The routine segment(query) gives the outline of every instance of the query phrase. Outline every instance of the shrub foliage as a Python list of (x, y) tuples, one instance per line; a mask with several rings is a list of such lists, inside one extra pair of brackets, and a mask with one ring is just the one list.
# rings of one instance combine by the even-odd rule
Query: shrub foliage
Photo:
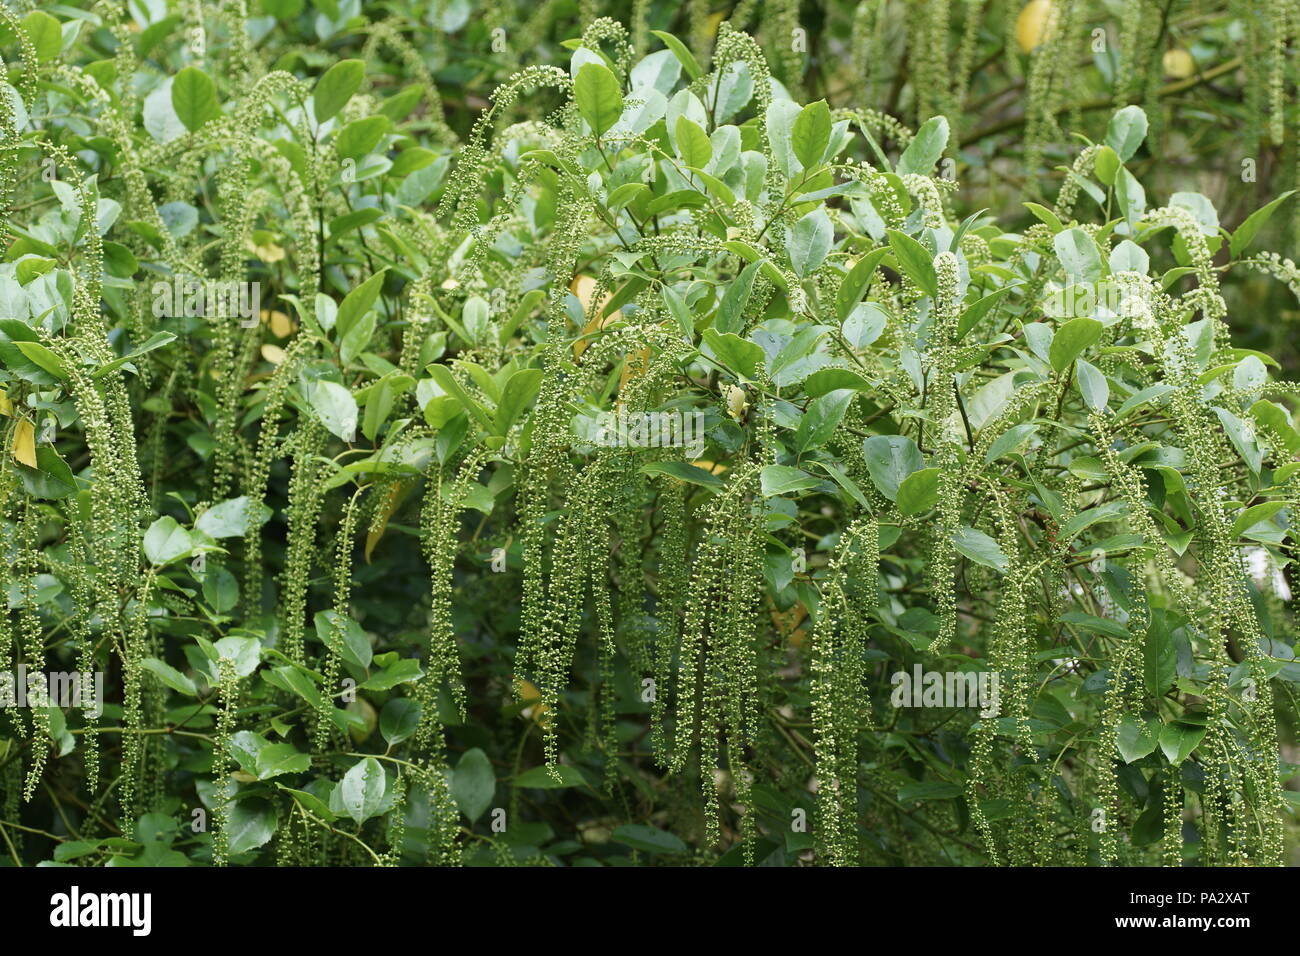
[[(394, 23), (370, 24), (349, 57), (311, 46), (269, 61), (266, 16), (248, 19), (242, 5), (0, 14), (13, 59), (0, 103), (0, 193), (7, 241), (0, 273), (0, 364), (4, 380), (0, 669), (81, 674), (86, 700), (58, 700), (53, 682), (0, 702), (0, 826), (11, 861), (135, 864), (714, 863), (1281, 864), (1290, 813), (1280, 746), (1294, 715), (1289, 516), (1300, 487), (1294, 386), (1269, 355), (1233, 345), (1225, 283), (1252, 269), (1295, 284), (1294, 263), (1258, 249), (1284, 192), (1230, 230), (1202, 193), (1148, 194), (1139, 176), (1152, 119), (1139, 104), (1114, 110), (1099, 141), (1078, 143), (1055, 197), (1029, 203), (1030, 225), (964, 209), (952, 168), (962, 96), (932, 85), (911, 128), (891, 112), (812, 99), (748, 32), (742, 10), (704, 37), (648, 31), (643, 3), (630, 22), (591, 16), (563, 56), (503, 78), (470, 128), (451, 115), (419, 50)], [(348, 4), (264, 4), (269, 17), (314, 17), (324, 41), (349, 21)], [(1028, 140), (1032, 151), (1057, 133), (1054, 105)], [(923, 69), (940, 69), (934, 30)]]

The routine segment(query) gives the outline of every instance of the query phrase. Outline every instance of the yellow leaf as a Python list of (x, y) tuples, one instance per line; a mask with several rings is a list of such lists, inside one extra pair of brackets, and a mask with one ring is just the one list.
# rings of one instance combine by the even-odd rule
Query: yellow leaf
[(631, 380), (643, 376), (649, 369), (652, 354), (652, 350), (648, 347), (632, 353), (626, 357), (621, 376), (619, 388), (621, 393)]
[(286, 338), (296, 330), (296, 325), (290, 317), (283, 312), (262, 310), (261, 317), (263, 322), (268, 324), (273, 335), (278, 338)]
[(412, 482), (403, 481), (394, 483), (389, 489), (382, 506), (382, 516), (376, 526), (369, 531), (367, 536), (364, 553), (365, 561), (369, 563), (374, 548), (385, 533), (388, 522), (410, 493), (414, 486)]
[(286, 356), (285, 350), (273, 344), (263, 344), (260, 349), (262, 357), (267, 361), (274, 365), (279, 365), (285, 360)]
[(807, 608), (800, 602), (795, 604), (789, 609), (783, 612), (771, 607), (770, 613), (773, 624), (778, 633), (786, 636), (791, 644), (796, 647), (801, 647), (806, 637), (806, 630), (800, 626), (807, 616)]
[(1184, 79), (1193, 75), (1196, 70), (1195, 61), (1187, 49), (1175, 48), (1166, 51), (1163, 55), (1162, 60), (1163, 69), (1166, 76), (1175, 79)]
[(35, 454), (35, 440), (33, 424), (25, 419), (21, 419), (16, 423), (14, 436), (13, 453), (15, 459), (21, 463), (33, 468), (37, 468), (37, 462)]
[(548, 710), (547, 706), (541, 703), (542, 697), (540, 689), (526, 679), (515, 677), (515, 683), (516, 689), (520, 702), (528, 704), (521, 712), (522, 716), (533, 720), (544, 728), (548, 725), (549, 721), (545, 716)]
[(258, 244), (250, 241), (245, 248), (264, 263), (271, 264), (284, 260), (287, 253), (283, 247), (273, 242)]
[[(573, 349), (575, 360), (579, 358), (591, 342), (586, 336), (597, 330), (622, 319), (621, 310), (617, 310), (609, 315), (602, 317), (601, 313), (610, 297), (608, 292), (599, 302), (595, 309), (595, 315), (582, 330), (582, 336), (573, 343)], [(584, 314), (591, 311), (591, 304), (598, 282), (588, 275), (580, 275), (575, 277), (570, 286), (570, 290), (581, 304)]]
[(728, 413), (733, 419), (739, 420), (744, 414), (749, 405), (744, 389), (733, 385), (727, 385), (725, 393)]
[(1021, 11), (1016, 22), (1016, 36), (1017, 42), (1023, 52), (1029, 53), (1052, 38), (1056, 33), (1058, 25), (1058, 13), (1051, 0), (1030, 0)]
[(12, 404), (3, 389), (0, 389), (0, 414), (7, 416), (12, 417)]

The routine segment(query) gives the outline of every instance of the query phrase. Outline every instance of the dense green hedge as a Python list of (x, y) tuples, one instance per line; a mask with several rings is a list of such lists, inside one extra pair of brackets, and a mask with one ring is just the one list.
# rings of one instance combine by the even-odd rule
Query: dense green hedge
[[(1132, 3), (1114, 23), (1100, 4), (900, 4), (597, 5), (394, 7), (385, 21), (353, 2), (152, 3), (0, 13), (8, 85), (0, 96), (0, 373), (4, 385), (0, 661), (0, 858), (22, 864), (1282, 864), (1291, 844), (1295, 681), (1291, 509), (1300, 490), (1295, 384), (1259, 341), (1284, 343), (1300, 272), (1276, 253), (1292, 215), (1283, 156), (1292, 8)], [(1239, 99), (1249, 112), (1258, 176), (1196, 138)], [(1205, 160), (1227, 200), (1217, 201), (1179, 168)], [(35, 673), (82, 676), (80, 700), (65, 686), (16, 686)], [(1230, 51), (1242, 35), (1261, 53), (1241, 72)]]

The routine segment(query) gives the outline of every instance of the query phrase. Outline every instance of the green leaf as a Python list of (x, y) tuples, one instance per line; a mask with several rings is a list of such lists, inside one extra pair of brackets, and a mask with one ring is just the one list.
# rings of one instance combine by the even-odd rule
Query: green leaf
[(386, 691), (404, 683), (412, 683), (421, 679), (425, 675), (417, 659), (406, 657), (401, 657), (393, 661), (358, 686), (363, 689), (375, 691)]
[(397, 393), (390, 379), (384, 378), (369, 387), (362, 424), (362, 433), (368, 439), (373, 441), (390, 413), (396, 401)]
[(795, 437), (795, 447), (800, 455), (809, 450), (823, 445), (835, 432), (856, 393), (851, 389), (836, 389), (813, 400), (802, 415)]
[(368, 637), (357, 622), (352, 617), (343, 615), (332, 609), (316, 612), (313, 618), (317, 638), (325, 647), (335, 648), (344, 661), (365, 669), (369, 667), (372, 661), (373, 653)]
[(200, 69), (189, 65), (175, 76), (171, 88), (171, 99), (174, 111), (187, 130), (193, 132), (209, 121), (221, 115), (214, 82)]
[(611, 190), (606, 198), (606, 208), (612, 211), (618, 211), (637, 199), (640, 194), (648, 191), (650, 186), (640, 181), (626, 183)]
[(1249, 215), (1231, 236), (1229, 245), (1231, 257), (1235, 259), (1245, 251), (1261, 228), (1265, 225), (1280, 205), (1295, 194), (1298, 190), (1288, 190), (1264, 206)]
[(885, 246), (870, 252), (858, 259), (841, 283), (836, 295), (836, 316), (843, 323), (859, 303), (871, 282), (877, 268), (882, 260), (889, 251)]
[(418, 727), (422, 711), (421, 706), (418, 701), (408, 698), (397, 697), (388, 701), (380, 712), (379, 721), (380, 732), (390, 745), (395, 745), (411, 737)]
[(695, 340), (694, 318), (688, 306), (678, 293), (665, 284), (662, 289), (665, 302), (677, 323), (686, 341), (693, 344)]
[(897, 506), (901, 514), (910, 516), (925, 513), (938, 503), (941, 468), (924, 468), (909, 475), (899, 484), (896, 501)]
[(995, 540), (984, 532), (963, 525), (952, 534), (952, 543), (959, 553), (978, 564), (1003, 572), (1007, 571), (1008, 559)]
[(1130, 632), (1123, 625), (1111, 620), (1079, 611), (1068, 611), (1060, 616), (1060, 621), (1089, 632), (1116, 638), (1125, 638), (1131, 636)]
[(199, 695), (195, 684), (189, 677), (162, 661), (155, 658), (150, 657), (143, 659), (140, 663), (143, 668), (151, 672), (166, 686), (181, 693), (194, 697)]
[(833, 244), (833, 225), (825, 209), (820, 206), (812, 212), (798, 220), (788, 231), (785, 246), (796, 274), (802, 278), (812, 274), (825, 260)]
[(663, 42), (667, 48), (671, 50), (686, 71), (691, 80), (699, 79), (703, 72), (696, 59), (683, 42), (673, 35), (664, 31), (652, 30), (652, 34)]
[(1157, 745), (1160, 725), (1156, 720), (1143, 721), (1130, 714), (1126, 714), (1122, 719), (1118, 729), (1117, 738), (1118, 750), (1125, 763), (1131, 763), (1154, 752)]
[(464, 753), (451, 775), (450, 792), (461, 812), (473, 823), (490, 807), (495, 792), (496, 780), (490, 760), (480, 748), (473, 748)]
[(1060, 540), (1062, 544), (1067, 543), (1092, 525), (1101, 521), (1115, 520), (1127, 511), (1127, 505), (1121, 501), (1115, 501), (1087, 509), (1066, 521), (1061, 530)]
[[(222, 638), (211, 645), (215, 661), (226, 660), (233, 666), (235, 677), (242, 678), (251, 675), (259, 665), (261, 657), (261, 645), (255, 637), (241, 637), (232, 635)], [(212, 669), (216, 674), (217, 668)]]
[(59, 21), (49, 14), (39, 10), (33, 10), (26, 15), (21, 22), (21, 27), (33, 44), (38, 62), (48, 62), (57, 58), (62, 50), (62, 31)]
[(836, 390), (845, 389), (856, 391), (868, 391), (872, 389), (872, 384), (857, 372), (850, 369), (837, 367), (828, 367), (813, 373), (803, 383), (804, 392), (811, 398), (818, 398)]
[(1086, 282), (1096, 282), (1102, 275), (1102, 265), (1100, 253), (1094, 240), (1082, 229), (1075, 227), (1057, 234), (1053, 239), (1054, 248), (1066, 274), (1073, 283)]
[(597, 137), (603, 136), (617, 122), (623, 111), (623, 99), (618, 78), (603, 64), (588, 62), (581, 67), (574, 82), (574, 97), (579, 111)]
[(864, 457), (868, 471), (873, 483), (883, 496), (892, 501), (896, 500), (901, 482), (911, 474), (925, 468), (925, 461), (915, 442), (910, 438), (899, 435), (878, 435), (865, 439), (863, 445)]
[(36, 498), (51, 500), (58, 500), (74, 494), (78, 491), (77, 482), (70, 468), (54, 447), (47, 445), (38, 445), (35, 451), (37, 467), (34, 469), (20, 463), (15, 463), (25, 492)]
[(1239, 537), (1258, 524), (1269, 519), (1288, 504), (1284, 501), (1275, 500), (1266, 502), (1246, 508), (1234, 521), (1232, 532), (1233, 537)]
[[(246, 495), (225, 500), (209, 507), (199, 516), (194, 525), (195, 529), (213, 538), (242, 537), (247, 533), (249, 521), (249, 499)], [(259, 502), (257, 524), (260, 525), (270, 518), (273, 509)]]
[(707, 197), (695, 189), (683, 189), (674, 191), (656, 198), (647, 204), (644, 211), (647, 217), (651, 217), (668, 214), (689, 208), (698, 208), (708, 205)]
[(820, 165), (821, 159), (829, 144), (832, 128), (832, 122), (829, 107), (824, 99), (803, 107), (796, 118), (791, 131), (791, 144), (796, 156), (806, 170), (810, 170)]
[(720, 333), (739, 333), (743, 327), (743, 313), (752, 293), (753, 284), (764, 260), (758, 260), (748, 265), (733, 281), (729, 283), (720, 303), (714, 318), (713, 327)]
[(923, 801), (956, 799), (962, 795), (962, 789), (955, 784), (944, 781), (918, 781), (901, 786), (898, 790), (896, 796), (899, 802), (906, 804), (912, 804)]
[(190, 533), (169, 516), (163, 516), (154, 521), (144, 535), (143, 542), (144, 554), (154, 566), (160, 567), (189, 554), (193, 547)]
[(800, 171), (800, 164), (792, 145), (792, 128), (800, 110), (798, 105), (786, 99), (773, 99), (768, 106), (764, 119), (770, 147), (778, 169), (789, 179), (793, 179)]
[(974, 302), (963, 311), (958, 320), (956, 337), (960, 340), (967, 334), (1007, 295), (1013, 290), (1013, 286), (1006, 286), (984, 296)]
[(379, 762), (371, 756), (357, 762), (347, 773), (339, 784), (339, 799), (343, 809), (351, 819), (359, 824), (380, 813), (387, 787), (385, 772)]
[(1229, 439), (1238, 453), (1252, 471), (1258, 475), (1262, 467), (1263, 453), (1253, 437), (1253, 425), (1249, 429), (1244, 421), (1225, 409), (1212, 405), (1212, 409), (1219, 419)]
[(359, 409), (355, 398), (347, 388), (335, 382), (323, 380), (308, 385), (306, 398), (309, 404), (329, 432), (347, 443), (355, 440)]
[(937, 296), (937, 279), (931, 254), (916, 239), (896, 230), (888, 230), (887, 234), (890, 245), (900, 268), (923, 293), (932, 297)]
[(762, 494), (768, 497), (795, 493), (816, 487), (821, 484), (821, 480), (798, 468), (781, 465), (769, 465), (764, 467), (760, 473), (760, 482)]
[(1293, 425), (1288, 411), (1275, 402), (1262, 399), (1253, 404), (1250, 409), (1250, 414), (1292, 457), (1300, 451), (1300, 434)]
[(1166, 757), (1173, 765), (1179, 765), (1194, 751), (1206, 734), (1206, 728), (1179, 722), (1164, 725), (1159, 737), (1159, 746)]
[(228, 842), (228, 851), (234, 857), (259, 848), (269, 842), (275, 832), (275, 816), (272, 808), (265, 800), (250, 799), (235, 801), (230, 809), (225, 826), (225, 835)]
[(613, 840), (639, 851), (651, 854), (675, 854), (686, 853), (688, 849), (685, 843), (674, 834), (648, 825), (626, 824), (614, 829), (612, 836)]
[(1135, 229), (1137, 221), (1145, 215), (1146, 205), (1146, 197), (1144, 188), (1127, 168), (1121, 167), (1116, 179), (1115, 193), (1120, 209), (1130, 229)]
[(298, 695), (318, 710), (325, 706), (317, 685), (303, 668), (291, 665), (281, 665), (263, 673), (270, 684)]
[[(585, 786), (587, 782), (576, 767), (565, 765), (557, 765), (553, 768), (542, 766), (534, 767), (519, 774), (513, 781), (515, 786), (538, 789), (559, 789), (577, 786)], [(558, 779), (552, 775), (552, 769), (557, 773)]]
[(1146, 631), (1144, 649), (1144, 682), (1147, 693), (1154, 698), (1160, 698), (1175, 681), (1177, 674), (1177, 654), (1168, 625), (1168, 612), (1162, 609), (1153, 609)]
[(1064, 230), (1065, 227), (1055, 213), (1040, 204), (1032, 202), (1024, 202), (1023, 205), (1027, 208), (1039, 219), (1049, 227), (1054, 235)]
[(1076, 360), (1076, 383), (1088, 407), (1094, 412), (1103, 412), (1107, 407), (1109, 399), (1109, 386), (1103, 373), (1093, 365), (1081, 358)]
[(541, 369), (527, 368), (518, 370), (511, 375), (502, 391), (502, 397), (496, 410), (495, 434), (504, 437), (519, 418), (525, 408), (537, 396), (542, 380), (542, 373)]
[(372, 151), (390, 126), (388, 118), (382, 115), (364, 117), (354, 121), (341, 129), (335, 138), (335, 150), (340, 159), (359, 159)]
[(344, 332), (340, 335), (339, 352), (340, 363), (346, 367), (352, 363), (368, 346), (377, 326), (378, 318), (376, 312), (366, 312)]
[(928, 175), (947, 147), (950, 133), (947, 119), (942, 116), (935, 116), (927, 120), (918, 130), (912, 141), (901, 155), (896, 170), (899, 176), (911, 173), (922, 175)]
[(339, 112), (360, 86), (365, 74), (365, 67), (363, 61), (356, 59), (341, 60), (328, 69), (317, 81), (312, 98), (313, 110), (317, 123), (323, 123)]
[(30, 361), (47, 373), (57, 379), (64, 380), (68, 379), (68, 374), (60, 358), (52, 351), (38, 342), (32, 341), (18, 341), (14, 343), (22, 354)]
[(1121, 162), (1126, 162), (1134, 155), (1146, 136), (1148, 127), (1148, 119), (1142, 108), (1134, 104), (1121, 109), (1114, 114), (1109, 122), (1104, 143), (1114, 150)]
[(1103, 185), (1110, 186), (1114, 184), (1121, 163), (1117, 153), (1109, 146), (1103, 145), (1097, 154), (1094, 163), (1094, 171), (1098, 179)]
[(156, 331), (144, 343), (120, 357), (102, 365), (93, 374), (94, 379), (98, 379), (106, 375), (141, 356), (171, 343), (177, 339), (176, 334), (168, 331)]
[(684, 114), (676, 119), (675, 132), (677, 152), (686, 166), (704, 168), (712, 157), (712, 146), (709, 138), (703, 129)]
[(341, 341), (347, 337), (349, 333), (374, 306), (381, 292), (386, 270), (381, 270), (350, 291), (339, 304), (335, 321), (336, 338)]
[(1069, 320), (1057, 329), (1051, 343), (1049, 357), (1052, 367), (1059, 373), (1065, 371), (1082, 352), (1099, 341), (1104, 330), (1103, 324), (1094, 319), (1083, 317)]
[(742, 379), (752, 381), (756, 379), (758, 370), (762, 365), (765, 357), (762, 348), (758, 345), (733, 333), (721, 333), (717, 330), (711, 328), (704, 331), (702, 338), (718, 362), (731, 371), (739, 374)]
[(309, 792), (290, 788), (277, 783), (276, 788), (288, 794), (309, 813), (327, 823), (333, 822), (337, 817), (322, 800)]
[(455, 377), (451, 370), (446, 365), (431, 365), (428, 370), (430, 375), (445, 394), (453, 395), (487, 433), (492, 434), (494, 427), (494, 423), (488, 416), (487, 412), (469, 394)]
[(690, 483), (712, 488), (720, 488), (724, 487), (724, 481), (719, 477), (701, 468), (682, 461), (660, 461), (648, 463), (640, 468), (643, 474), (663, 474)]
[(303, 773), (309, 770), (311, 761), (308, 755), (297, 750), (291, 743), (268, 743), (257, 755), (254, 775), (260, 780), (267, 780), (281, 775), (293, 773)]

